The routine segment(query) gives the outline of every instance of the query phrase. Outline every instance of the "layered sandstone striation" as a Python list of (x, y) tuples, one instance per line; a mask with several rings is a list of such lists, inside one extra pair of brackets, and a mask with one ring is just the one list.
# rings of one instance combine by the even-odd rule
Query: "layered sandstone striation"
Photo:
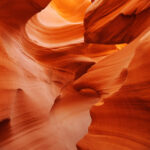
[(51, 0), (1, 0), (0, 5), (0, 90), (0, 149), (5, 150), (11, 149), (20, 150), (39, 150), (43, 149), (50, 150), (124, 150), (132, 149), (141, 150), (150, 150), (150, 101), (150, 88), (149, 84), (150, 80), (149, 58), (150, 40), (150, 4), (149, 0), (90, 0)]

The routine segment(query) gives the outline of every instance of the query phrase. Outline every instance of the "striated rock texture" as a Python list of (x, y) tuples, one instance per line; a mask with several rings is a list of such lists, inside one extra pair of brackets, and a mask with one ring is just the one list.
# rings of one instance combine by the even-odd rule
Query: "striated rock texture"
[(150, 63), (149, 59), (150, 55), (150, 0), (144, 0), (77, 0), (1, 0), (0, 3), (0, 103), (0, 150), (87, 150), (150, 150), (150, 71), (149, 67)]
[[(122, 60), (129, 60), (129, 54), (130, 56), (130, 63), (127, 67), (122, 65), (121, 73), (119, 73), (117, 78), (109, 77), (109, 80), (104, 78), (104, 81), (99, 81), (99, 85), (101, 86), (102, 94), (105, 96), (102, 96), (101, 101), (105, 100), (104, 101), (104, 105), (102, 106), (98, 104), (92, 107), (91, 111), (92, 123), (89, 129), (89, 133), (78, 143), (79, 149), (99, 150), (99, 148), (102, 150), (108, 149), (112, 150), (114, 149), (118, 150), (123, 149), (132, 149), (147, 150), (150, 148), (150, 144), (149, 140), (150, 136), (150, 128), (149, 124), (150, 120), (149, 115), (150, 117), (150, 96), (149, 75), (150, 71), (148, 66), (150, 65), (149, 59), (149, 52), (150, 46), (149, 42), (150, 38), (150, 33), (148, 29), (142, 35), (132, 42), (121, 51), (111, 56), (112, 60), (118, 56), (121, 58), (116, 64), (115, 61), (112, 65), (105, 68), (108, 72), (112, 67), (117, 73), (118, 68), (118, 64), (122, 64)], [(112, 83), (116, 85), (122, 82), (122, 85), (120, 89), (114, 92), (113, 90)], [(100, 75), (105, 66), (102, 66), (99, 73)], [(108, 80), (111, 86), (107, 87)], [(93, 86), (97, 83), (91, 82)], [(111, 92), (111, 96), (108, 96), (109, 92)], [(123, 83), (121, 80), (126, 78)], [(87, 78), (84, 78), (80, 84)], [(90, 74), (87, 73), (88, 79)], [(99, 89), (97, 85), (95, 88)]]
[(121, 0), (123, 1), (117, 0), (97, 0), (89, 7), (85, 16), (85, 23), (84, 23), (86, 31), (85, 34), (85, 40), (86, 42), (95, 43), (101, 43), (110, 44), (115, 43), (113, 44), (124, 43), (128, 43), (135, 39), (137, 36), (149, 26), (150, 26), (150, 21), (149, 17), (150, 11), (150, 1), (148, 0)]

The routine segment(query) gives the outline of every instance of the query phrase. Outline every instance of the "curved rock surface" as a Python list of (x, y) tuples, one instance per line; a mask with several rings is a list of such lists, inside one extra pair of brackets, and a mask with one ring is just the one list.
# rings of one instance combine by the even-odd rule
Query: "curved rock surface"
[[(149, 75), (150, 71), (149, 67), (149, 50), (150, 46), (149, 42), (150, 38), (150, 30), (148, 29), (142, 35), (132, 42), (121, 51), (119, 52), (120, 60), (117, 65), (114, 62), (113, 66), (107, 66), (107, 71), (111, 70), (111, 68), (116, 69), (118, 64), (122, 63), (120, 62), (126, 58), (128, 61), (129, 53), (132, 54), (132, 59), (130, 62), (128, 67), (125, 67), (122, 65), (122, 71), (125, 71), (126, 78), (120, 89), (116, 93), (109, 97), (102, 97), (100, 101), (104, 101), (104, 105), (101, 105), (102, 102), (97, 104), (92, 107), (91, 111), (92, 123), (89, 129), (89, 133), (78, 143), (79, 149), (99, 150), (99, 148), (102, 150), (111, 149), (109, 150), (117, 149), (115, 150), (126, 149), (124, 150), (131, 149), (148, 150), (150, 146), (149, 140), (150, 136), (150, 129), (149, 125), (150, 119), (149, 117), (150, 113), (150, 100), (149, 102), (150, 94), (149, 80), (150, 81)], [(120, 78), (124, 78), (122, 75), (117, 78), (111, 78), (111, 80), (115, 80), (115, 82), (119, 82)], [(122, 55), (125, 50), (127, 55)], [(106, 85), (105, 90), (109, 89)], [(100, 67), (102, 68), (106, 66)]]
[(150, 11), (150, 1), (148, 0), (142, 0), (144, 1), (136, 0), (122, 0), (121, 2), (118, 0), (109, 0), (111, 1), (105, 0), (96, 0), (87, 10), (84, 22), (85, 28), (85, 41), (89, 43), (101, 43), (110, 44), (115, 43), (113, 44), (124, 43), (128, 43), (132, 41), (133, 40), (149, 26), (150, 26), (150, 21), (149, 17)]
[(150, 80), (149, 60), (150, 38), (150, 16), (149, 10), (150, 2), (147, 0), (142, 1), (138, 0), (81, 0), (48, 0), (0, 0), (0, 90), (0, 149), (5, 150), (15, 149), (16, 150), (39, 150), (43, 149), (50, 150), (118, 150), (126, 150), (130, 149), (145, 150), (150, 150), (150, 122), (149, 118), (150, 114), (149, 102), (150, 96), (149, 80)]

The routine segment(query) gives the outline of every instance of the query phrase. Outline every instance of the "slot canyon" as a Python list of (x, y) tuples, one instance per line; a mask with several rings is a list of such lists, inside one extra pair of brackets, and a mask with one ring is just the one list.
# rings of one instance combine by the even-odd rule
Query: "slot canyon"
[(150, 150), (150, 46), (150, 0), (0, 0), (0, 150)]

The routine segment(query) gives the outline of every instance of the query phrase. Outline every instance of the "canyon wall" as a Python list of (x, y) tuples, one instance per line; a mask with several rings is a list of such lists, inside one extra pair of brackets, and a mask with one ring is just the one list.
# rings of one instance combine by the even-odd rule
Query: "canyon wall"
[(8, 150), (12, 149), (19, 150), (119, 150), (150, 150), (150, 145), (150, 70), (149, 66), (150, 48), (150, 0), (144, 0), (79, 0), (1, 0), (0, 3), (0, 135), (0, 150)]

